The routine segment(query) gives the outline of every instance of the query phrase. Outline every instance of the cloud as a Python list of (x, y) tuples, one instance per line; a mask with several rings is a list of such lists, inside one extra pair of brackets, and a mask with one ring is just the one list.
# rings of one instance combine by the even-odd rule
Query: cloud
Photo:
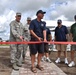
[[(32, 11), (37, 10), (42, 7), (46, 8), (47, 6), (48, 8), (51, 2), (50, 0), (17, 0), (19, 1), (15, 0), (9, 0), (11, 1), (7, 0), (1, 0), (0, 6), (1, 10), (0, 11), (2, 14), (4, 8), (4, 12), (6, 9), (10, 9), (16, 11), (20, 11), (26, 13), (28, 11)], [(1, 8), (1, 7), (2, 7), (3, 8)]]
[(42, 7), (47, 8), (45, 7), (49, 7), (51, 1), (49, 0), (31, 0), (23, 1), (25, 0), (20, 0), (20, 2), (15, 6), (19, 9), (17, 10), (25, 11), (23, 12), (27, 11), (25, 12), (30, 11), (34, 11), (35, 9), (35, 11), (41, 8)]
[(57, 0), (59, 1), (55, 0), (17, 0), (19, 1), (15, 0), (9, 0), (11, 1), (7, 0), (1, 0), (0, 5), (0, 10), (1, 8), (0, 13), (1, 15), (5, 13), (5, 11), (9, 10), (13, 10), (15, 12), (19, 11), (24, 14), (24, 15), (29, 13), (30, 14), (25, 16), (27, 17), (28, 16), (34, 16), (36, 12), (38, 9), (42, 9), (46, 10), (47, 14), (45, 16), (46, 19), (49, 19), (54, 20), (60, 16), (64, 15), (66, 17), (64, 18), (68, 18), (66, 19), (71, 21), (72, 19), (73, 21), (73, 16), (75, 15), (76, 9), (75, 11), (76, 5), (76, 0), (71, 0), (73, 1), (69, 0), (64, 1), (66, 0)]
[(15, 12), (12, 10), (6, 10), (3, 15), (0, 16), (0, 38), (7, 39), (5, 40), (9, 39), (9, 36), (10, 32), (9, 34), (10, 29), (9, 24), (11, 21), (15, 19)]
[[(63, 19), (66, 20), (73, 21), (73, 17), (76, 13), (76, 9), (75, 11), (76, 6), (75, 3), (76, 5), (76, 0), (70, 1), (72, 0), (68, 0), (66, 1), (61, 3), (61, 2), (53, 4), (54, 5), (49, 8), (53, 7), (55, 8), (51, 11), (50, 12), (50, 16), (49, 14), (50, 18), (51, 19), (55, 20), (57, 18), (61, 16), (63, 16), (67, 19)], [(63, 0), (63, 1), (64, 1), (65, 0)]]
[[(5, 36), (7, 37), (9, 36), (9, 23), (13, 20), (15, 19), (15, 13), (18, 11), (22, 13), (22, 20), (21, 20), (24, 24), (25, 22), (25, 21), (28, 16), (34, 18), (37, 16), (35, 15), (37, 11), (37, 10), (41, 9), (45, 11), (46, 11), (46, 13), (44, 19), (49, 20), (55, 20), (60, 19), (68, 21), (73, 21), (73, 17), (76, 13), (76, 8), (75, 10), (76, 6), (76, 0), (65, 0), (67, 1), (63, 0), (57, 0), (59, 1), (55, 0), (0, 0), (0, 37), (4, 38), (5, 39), (4, 35)], [(6, 35), (7, 33), (8, 35)]]
[(60, 19), (66, 21), (69, 20), (63, 15), (60, 16), (55, 19), (56, 20)]

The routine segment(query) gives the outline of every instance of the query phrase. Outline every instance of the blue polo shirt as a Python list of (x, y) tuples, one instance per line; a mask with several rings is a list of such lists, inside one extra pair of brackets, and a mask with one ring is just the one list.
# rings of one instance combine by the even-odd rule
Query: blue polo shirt
[(66, 36), (67, 33), (68, 35), (68, 31), (66, 26), (62, 25), (61, 28), (57, 27), (56, 26), (55, 31), (56, 41), (67, 41)]
[[(35, 19), (31, 21), (29, 28), (29, 30), (33, 30), (36, 35), (42, 38), (43, 38), (43, 31), (46, 30), (46, 23), (42, 21), (38, 22), (40, 21), (37, 21), (37, 19)], [(34, 38), (32, 35), (30, 36)]]

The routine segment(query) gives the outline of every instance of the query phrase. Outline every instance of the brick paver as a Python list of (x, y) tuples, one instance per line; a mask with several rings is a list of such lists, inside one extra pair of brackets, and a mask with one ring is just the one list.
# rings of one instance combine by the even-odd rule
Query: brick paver
[[(52, 62), (52, 63), (45, 62), (41, 62), (42, 66), (44, 67), (44, 71), (41, 71), (37, 69), (37, 73), (34, 73), (30, 70), (31, 66), (31, 60), (29, 56), (28, 57), (29, 54), (27, 52), (27, 57), (25, 58), (26, 60), (25, 59), (25, 64), (23, 64), (21, 68), (20, 67), (19, 71), (15, 71), (13, 70), (11, 74), (12, 75), (67, 75), (65, 73)], [(37, 64), (36, 62), (35, 64)]]
[[(9, 46), (7, 47), (6, 46), (0, 46), (0, 75), (20, 75), (20, 72), (22, 72), (24, 69), (26, 74), (23, 74), (23, 75), (30, 75), (31, 72), (30, 72), (30, 68), (31, 66), (29, 67), (29, 69), (26, 68), (27, 65), (26, 65), (27, 63), (25, 63), (20, 69), (19, 71), (15, 71), (14, 70), (12, 71), (12, 64), (10, 63), (10, 49)], [(64, 59), (63, 59), (64, 54), (63, 53), (61, 54), (61, 58), (62, 59), (61, 62), (57, 64), (55, 63), (55, 60), (57, 59), (57, 52), (54, 51), (51, 51), (51, 53), (50, 53), (50, 59), (53, 61), (53, 63), (48, 63), (48, 66), (50, 64), (50, 66), (46, 68), (45, 71), (46, 73), (43, 73), (43, 72), (39, 72), (39, 69), (37, 74), (33, 74), (33, 75), (44, 74), (44, 75), (49, 75), (49, 72), (46, 72), (46, 70), (48, 68), (49, 69), (49, 67), (50, 67), (51, 69), (50, 69), (51, 74), (50, 75), (55, 75), (55, 73), (58, 73), (58, 75), (64, 75), (64, 73), (63, 72), (59, 72), (59, 71), (62, 71), (60, 70), (61, 68), (67, 75), (76, 75), (76, 66), (73, 67), (71, 68), (68, 67), (69, 66), (64, 64)], [(71, 55), (69, 51), (67, 55), (68, 56), (68, 60), (70, 64), (71, 58), (70, 58), (70, 55)], [(26, 59), (26, 62), (28, 62), (27, 60), (29, 59), (29, 62), (31, 65), (30, 58), (28, 56), (26, 57), (27, 59)], [(76, 59), (76, 51), (74, 56), (75, 58), (74, 59)], [(26, 73), (28, 69), (29, 70), (28, 72), (30, 72), (29, 74), (28, 73)], [(45, 61), (43, 65), (47, 63)], [(76, 60), (74, 60), (76, 64)], [(60, 67), (60, 69), (57, 68)], [(27, 55), (29, 55), (29, 53)], [(53, 73), (51, 71), (53, 71)], [(56, 65), (58, 65), (56, 66)], [(46, 67), (44, 66), (44, 67)], [(59, 66), (57, 67), (57, 66)], [(12, 73), (11, 73), (12, 72)], [(21, 73), (22, 74), (22, 73)]]

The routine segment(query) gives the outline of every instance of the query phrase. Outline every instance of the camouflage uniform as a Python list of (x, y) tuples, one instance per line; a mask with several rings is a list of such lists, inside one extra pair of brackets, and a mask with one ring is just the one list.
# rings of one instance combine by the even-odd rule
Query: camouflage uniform
[[(24, 34), (24, 39), (25, 41), (29, 41), (30, 39), (30, 37), (29, 26), (30, 25), (26, 24), (24, 26), (24, 30), (23, 34), (24, 32), (23, 36)], [(25, 57), (26, 53), (26, 52), (29, 48), (28, 49), (28, 44), (24, 44), (23, 55), (23, 59)]]
[[(13, 41), (18, 42), (23, 41), (18, 37), (23, 36), (23, 26), (21, 22), (19, 22), (19, 23), (15, 20), (11, 22), (10, 25), (10, 41), (12, 42)], [(12, 44), (10, 45), (11, 53), (11, 63), (13, 63), (21, 61), (21, 54), (23, 50), (23, 45), (21, 44)]]

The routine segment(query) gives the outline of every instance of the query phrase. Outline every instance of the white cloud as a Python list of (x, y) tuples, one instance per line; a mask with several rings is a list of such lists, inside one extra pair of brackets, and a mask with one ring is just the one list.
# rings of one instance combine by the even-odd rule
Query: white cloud
[[(0, 36), (1, 37), (5, 38), (3, 37), (7, 35), (4, 35), (7, 34), (9, 35), (9, 29), (6, 28), (9, 28), (9, 24), (14, 18), (15, 20), (15, 13), (18, 11), (22, 13), (22, 20), (21, 20), (24, 24), (26, 19), (28, 16), (29, 16), (33, 18), (37, 17), (35, 15), (38, 9), (44, 9), (42, 10), (46, 11), (46, 13), (44, 19), (49, 20), (55, 20), (60, 19), (68, 21), (73, 21), (73, 17), (76, 13), (76, 8), (75, 10), (76, 6), (76, 0), (65, 0), (67, 1), (63, 0), (0, 0)], [(1, 33), (2, 31), (4, 34)]]
[[(54, 6), (54, 10), (50, 11), (51, 15), (50, 13), (50, 18), (53, 19), (51, 18), (52, 16), (54, 20), (55, 19), (59, 17), (59, 16), (63, 16), (63, 14), (65, 18), (68, 18), (65, 20), (73, 21), (73, 17), (76, 13), (76, 9), (75, 11), (76, 5), (76, 0), (71, 0), (73, 1), (69, 0), (64, 1), (66, 2), (59, 3), (61, 2), (54, 4), (53, 8)], [(51, 8), (51, 7), (50, 6), (50, 8)]]
[[(52, 19), (53, 20), (60, 16), (64, 15), (66, 19), (67, 17), (69, 21), (70, 20), (73, 20), (73, 16), (75, 15), (76, 9), (75, 11), (76, 5), (76, 0), (65, 0), (67, 1), (63, 0), (57, 0), (59, 1), (55, 0), (17, 0), (19, 1), (15, 0), (9, 0), (11, 1), (7, 0), (1, 0), (0, 5), (0, 10), (1, 8), (0, 12), (1, 14), (5, 14), (5, 11), (8, 10), (12, 10), (16, 12), (19, 11), (25, 14), (27, 14), (29, 13), (30, 16), (34, 16), (36, 12), (38, 9), (43, 9), (48, 11), (46, 11), (47, 13), (46, 17), (49, 19)], [(27, 17), (29, 15), (25, 16)]]
[(0, 38), (7, 39), (9, 38), (9, 24), (11, 21), (15, 19), (15, 12), (12, 10), (9, 10), (5, 11), (3, 15), (0, 16)]
[(56, 20), (60, 19), (66, 21), (69, 19), (67, 18), (63, 15), (62, 15), (60, 16), (59, 17), (54, 20)]
[[(9, 0), (11, 1), (7, 0), (1, 0), (0, 6), (1, 10), (1, 14), (3, 12), (7, 9), (10, 9), (16, 11), (20, 11), (26, 13), (28, 11), (32, 11), (37, 10), (42, 7), (46, 8), (47, 6), (48, 8), (51, 2), (50, 0), (17, 0), (19, 1), (15, 0)], [(1, 9), (1, 7), (2, 7), (2, 8)], [(4, 11), (3, 10), (4, 8)]]

